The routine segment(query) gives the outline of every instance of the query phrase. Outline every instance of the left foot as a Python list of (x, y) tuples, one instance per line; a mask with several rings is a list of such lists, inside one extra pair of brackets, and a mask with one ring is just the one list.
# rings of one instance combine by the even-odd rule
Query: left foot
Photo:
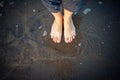
[(55, 43), (60, 43), (61, 42), (62, 28), (62, 16), (60, 12), (56, 13), (52, 13), (55, 19), (54, 20), (53, 25), (52, 23), (51, 34), (50, 32), (51, 37)]
[(62, 21), (58, 21), (60, 20), (56, 21), (58, 20), (54, 20), (53, 25), (52, 23), (51, 34), (50, 32), (51, 37), (55, 43), (60, 43), (61, 41), (62, 29)]

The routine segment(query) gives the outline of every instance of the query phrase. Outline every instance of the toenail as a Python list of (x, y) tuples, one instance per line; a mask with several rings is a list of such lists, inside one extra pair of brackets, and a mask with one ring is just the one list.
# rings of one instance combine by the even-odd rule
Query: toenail
[(60, 40), (58, 40), (57, 43), (60, 43)]
[(68, 43), (68, 41), (65, 42)]
[(73, 39), (75, 39), (75, 36), (73, 36)]

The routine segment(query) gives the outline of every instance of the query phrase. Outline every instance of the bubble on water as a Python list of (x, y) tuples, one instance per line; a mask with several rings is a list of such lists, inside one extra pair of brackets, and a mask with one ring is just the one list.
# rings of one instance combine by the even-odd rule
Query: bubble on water
[(84, 15), (85, 13), (85, 15), (89, 13), (90, 11), (91, 13), (91, 9), (90, 8), (86, 8), (83, 12)]
[(0, 13), (0, 18), (2, 15), (2, 13)]
[(82, 45), (81, 41), (78, 45), (80, 48)]
[(3, 7), (4, 5), (4, 1), (1, 1), (0, 3), (0, 7)]
[(33, 8), (33, 12), (36, 12), (35, 8), (34, 10)]
[(78, 12), (74, 12), (74, 15), (78, 14), (76, 13)]
[(100, 5), (104, 3), (102, 1), (98, 1), (98, 5), (99, 3)]
[(103, 40), (101, 43), (102, 44), (104, 44)]
[(80, 62), (80, 66), (82, 63), (83, 62)]
[(44, 31), (42, 36), (45, 37), (47, 35), (47, 31), (46, 30)]
[(18, 28), (18, 24), (16, 24), (16, 28)]
[(42, 26), (39, 26), (38, 29), (42, 29)]

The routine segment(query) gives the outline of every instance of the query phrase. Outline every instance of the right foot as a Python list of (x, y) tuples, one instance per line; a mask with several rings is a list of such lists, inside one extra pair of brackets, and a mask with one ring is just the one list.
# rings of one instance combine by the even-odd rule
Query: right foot
[(72, 18), (68, 19), (67, 18), (65, 22), (64, 20), (64, 35), (65, 41), (66, 43), (70, 43), (74, 40), (72, 39), (75, 39), (76, 33), (75, 27), (73, 23)]
[(74, 40), (72, 39), (75, 39), (76, 33), (75, 27), (73, 23), (72, 16), (73, 12), (69, 11), (65, 9), (64, 10), (65, 13), (64, 18), (64, 35), (65, 41), (66, 43), (70, 43)]
[[(58, 17), (60, 18), (55, 18), (54, 22), (53, 22), (50, 35), (54, 42), (56, 43), (60, 43), (61, 42), (62, 30), (62, 17)], [(54, 15), (54, 17), (55, 17), (55, 16)]]

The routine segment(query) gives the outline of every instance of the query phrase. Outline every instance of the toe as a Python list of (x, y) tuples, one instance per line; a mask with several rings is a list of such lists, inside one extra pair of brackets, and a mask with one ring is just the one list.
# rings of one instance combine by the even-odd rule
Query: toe
[(60, 43), (60, 40), (57, 40), (57, 43)]
[(73, 35), (72, 38), (75, 39), (75, 35)]
[(54, 37), (53, 40), (55, 43), (57, 42), (58, 38), (56, 37)]
[(69, 42), (69, 38), (67, 36), (65, 39), (66, 44), (67, 43)]
[(72, 37), (69, 37), (68, 42), (71, 43), (72, 41)]
[(71, 36), (70, 38), (70, 42), (72, 42), (73, 38)]
[(70, 38), (68, 38), (68, 43), (70, 43)]
[(61, 38), (59, 37), (58, 36), (57, 43), (60, 43), (61, 42)]

